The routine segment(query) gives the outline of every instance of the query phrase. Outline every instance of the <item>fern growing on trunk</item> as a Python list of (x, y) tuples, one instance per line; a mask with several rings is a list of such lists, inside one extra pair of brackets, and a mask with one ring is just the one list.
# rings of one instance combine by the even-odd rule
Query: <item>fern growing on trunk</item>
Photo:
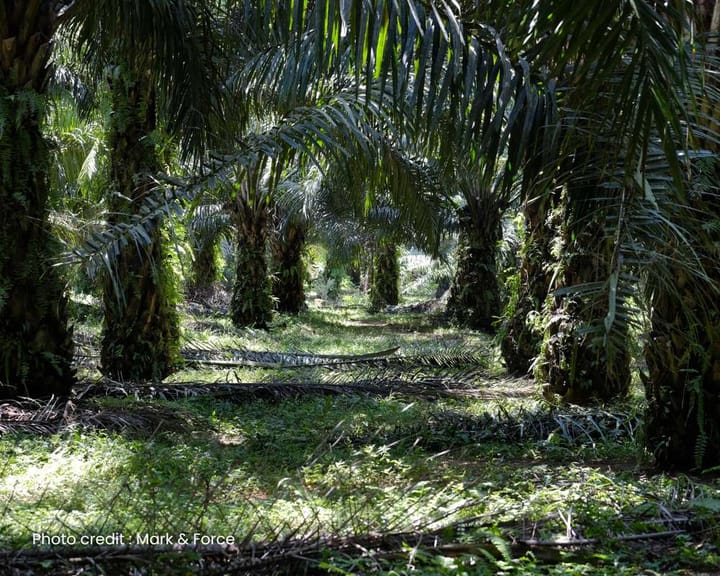
[(232, 205), (232, 215), (237, 231), (236, 244), (236, 277), (231, 302), (231, 315), (233, 324), (237, 327), (252, 327), (265, 328), (272, 317), (272, 296), (266, 255), (269, 220), (269, 215), (264, 202), (258, 206), (238, 198)]
[[(120, 247), (112, 273), (106, 276), (104, 290), (104, 319), (101, 356), (103, 372), (115, 378), (138, 380), (162, 379), (170, 373), (179, 361), (179, 322), (175, 306), (175, 297), (172, 276), (162, 242), (161, 221), (156, 221), (148, 230), (149, 241), (142, 247), (128, 243)], [(109, 137), (111, 180), (114, 189), (110, 202), (110, 224), (125, 222), (131, 215), (139, 213), (144, 201), (153, 188), (152, 174), (159, 170), (159, 162), (155, 148), (154, 135), (156, 128), (154, 87), (144, 78), (126, 70), (112, 82), (113, 114)]]
[(55, 3), (45, 2), (9, 3), (3, 0), (0, 4), (0, 143), (0, 397), (67, 395), (74, 381), (74, 374), (71, 364), (73, 352), (72, 333), (69, 326), (64, 286), (53, 263), (55, 247), (48, 220), (48, 185), (49, 157), (48, 146), (42, 134), (46, 97), (47, 66), (57, 19)]
[(458, 325), (480, 330), (492, 331), (494, 323), (501, 312), (500, 295), (496, 254), (497, 244), (501, 237), (501, 214), (496, 202), (491, 199), (483, 206), (479, 200), (475, 211), (466, 206), (460, 216), (460, 232), (457, 251), (457, 270), (452, 283), (450, 299), (447, 304), (447, 315)]

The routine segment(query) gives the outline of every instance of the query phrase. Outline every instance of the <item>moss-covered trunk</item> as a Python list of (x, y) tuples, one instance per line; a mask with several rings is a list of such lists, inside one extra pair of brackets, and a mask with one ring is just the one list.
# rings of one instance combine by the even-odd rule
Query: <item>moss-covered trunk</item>
[(523, 210), (525, 229), (525, 235), (520, 253), (520, 264), (516, 279), (515, 293), (511, 295), (505, 311), (506, 319), (502, 328), (501, 352), (508, 371), (514, 374), (523, 375), (529, 372), (533, 362), (540, 352), (543, 335), (541, 313), (548, 294), (552, 273), (551, 263), (555, 260), (551, 250), (553, 240), (556, 234), (555, 222), (557, 213), (555, 194), (551, 193), (544, 196), (526, 201)]
[(191, 237), (191, 245), (193, 252), (193, 257), (191, 271), (191, 282), (189, 287), (192, 292), (196, 294), (207, 294), (212, 288), (218, 277), (218, 260), (216, 247), (217, 237), (210, 234), (206, 234)]
[(297, 314), (305, 307), (305, 293), (304, 289), (305, 273), (303, 258), (303, 253), (305, 246), (305, 225), (291, 221), (284, 226), (282, 231), (274, 238), (272, 245), (273, 262), (274, 272), (272, 288), (277, 304), (278, 311), (291, 314)]
[(377, 312), (388, 306), (399, 304), (399, 287), (400, 273), (398, 259), (397, 247), (393, 242), (384, 240), (379, 242), (374, 259), (370, 292), (370, 311)]
[(0, 0), (0, 142), (0, 397), (67, 395), (74, 381), (72, 362), (73, 346), (63, 285), (52, 262), (56, 247), (48, 221), (48, 186), (49, 152), (41, 130), (45, 108), (45, 87), (50, 46), (56, 20), (54, 1), (12, 2)]
[(490, 206), (477, 205), (472, 208), (466, 207), (460, 214), (460, 230), (457, 252), (457, 269), (452, 283), (450, 297), (446, 308), (448, 316), (458, 325), (480, 330), (492, 331), (494, 323), (501, 313), (501, 301), (498, 281), (497, 258), (497, 244), (502, 235), (500, 210), (490, 202)]
[[(651, 330), (646, 342), (644, 353), (647, 366), (647, 374), (643, 374), (647, 399), (645, 445), (655, 456), (657, 465), (665, 469), (706, 469), (720, 465), (720, 306), (716, 292), (705, 290), (689, 277), (686, 269), (679, 265), (671, 269), (671, 281), (648, 284), (646, 295), (651, 306)], [(715, 287), (720, 286), (720, 234), (717, 229), (720, 218), (720, 203), (717, 197), (717, 183), (720, 178), (720, 168), (717, 164), (717, 154), (720, 149), (716, 142), (706, 141), (703, 145), (715, 153), (713, 160), (695, 160), (696, 177), (703, 167), (709, 184), (697, 186), (690, 198), (678, 203), (689, 203), (689, 217), (682, 218), (683, 224), (692, 230), (689, 235), (695, 255), (699, 256), (708, 279)], [(704, 21), (699, 24), (711, 32), (706, 50), (711, 55), (718, 56), (717, 34), (720, 29), (720, 2), (708, 3)], [(701, 106), (705, 121), (714, 125), (720, 113), (720, 104), (710, 91)], [(716, 70), (708, 70), (707, 83), (713, 90), (717, 90)]]
[(268, 208), (263, 203), (259, 206), (238, 199), (233, 203), (232, 212), (237, 233), (236, 278), (231, 303), (231, 315), (233, 324), (237, 327), (266, 327), (272, 316), (272, 299), (266, 252), (269, 222)]
[[(581, 404), (618, 398), (626, 395), (630, 382), (629, 353), (627, 347), (627, 324), (615, 323), (613, 339), (603, 340), (604, 325), (609, 309), (608, 291), (596, 288), (606, 284), (613, 275), (615, 238), (606, 234), (603, 225), (606, 215), (604, 207), (592, 201), (576, 200), (565, 203), (566, 211), (560, 239), (562, 245), (553, 295), (549, 298), (545, 312), (545, 332), (536, 373), (538, 379), (545, 383), (545, 393), (559, 395), (566, 401)], [(612, 296), (621, 299), (623, 294)], [(579, 193), (588, 194), (586, 189)]]
[[(720, 305), (698, 298), (697, 287), (691, 284), (681, 269), (676, 271), (676, 289), (682, 293), (681, 300), (662, 289), (654, 290), (650, 296), (652, 305), (651, 330), (644, 350), (648, 373), (644, 377), (647, 401), (645, 441), (647, 447), (654, 455), (659, 466), (665, 469), (705, 469), (720, 465)], [(715, 281), (720, 283), (717, 266), (720, 256), (717, 249), (720, 239), (716, 239), (715, 247), (704, 253), (708, 256), (706, 269), (715, 275)]]
[[(179, 361), (179, 323), (175, 305), (175, 288), (162, 237), (161, 222), (158, 218), (147, 230), (151, 242), (140, 246), (131, 240), (122, 245), (111, 274), (104, 281), (104, 319), (101, 355), (102, 372), (114, 378), (133, 380), (160, 380), (170, 373)], [(143, 76), (125, 72), (111, 82), (113, 113), (110, 129), (109, 141), (112, 193), (109, 203), (111, 224), (131, 222), (131, 216), (141, 213), (144, 201), (153, 188), (152, 174), (157, 173), (160, 167), (154, 141), (156, 126), (154, 89)]]

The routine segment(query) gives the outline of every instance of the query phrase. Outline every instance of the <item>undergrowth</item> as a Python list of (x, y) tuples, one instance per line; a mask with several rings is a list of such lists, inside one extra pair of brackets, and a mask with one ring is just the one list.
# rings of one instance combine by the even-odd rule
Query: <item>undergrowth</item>
[[(654, 473), (649, 456), (641, 450), (642, 403), (638, 394), (622, 405), (584, 409), (546, 405), (530, 381), (504, 378), (490, 339), (479, 334), (452, 329), (425, 315), (397, 314), (366, 315), (360, 308), (325, 308), (275, 322), (268, 331), (233, 331), (225, 319), (194, 310), (185, 315), (186, 354), (197, 362), (161, 384), (141, 388), (103, 383), (93, 370), (91, 329), (83, 352), (87, 377), (70, 407), (44, 407), (48, 427), (21, 427), (33, 411), (19, 404), (0, 437), (0, 548), (28, 573), (145, 573), (284, 573), (379, 574), (680, 574), (720, 570), (718, 516), (720, 485), (716, 479)], [(127, 546), (120, 558), (105, 551), (104, 561), (62, 551), (100, 543)], [(254, 559), (243, 564), (211, 546), (229, 544), (235, 552), (254, 543)], [(241, 394), (261, 383), (274, 383), (273, 396)], [(237, 363), (231, 366), (200, 363), (209, 359)], [(184, 382), (184, 397), (171, 387)], [(152, 560), (138, 549), (155, 549)], [(357, 357), (384, 350), (379, 358)], [(197, 546), (182, 547), (181, 535)], [(285, 385), (293, 395), (277, 394)]]

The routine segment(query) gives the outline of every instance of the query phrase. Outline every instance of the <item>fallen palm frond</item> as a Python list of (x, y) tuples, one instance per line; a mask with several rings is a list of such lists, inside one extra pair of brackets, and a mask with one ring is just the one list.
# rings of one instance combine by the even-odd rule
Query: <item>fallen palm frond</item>
[(441, 299), (438, 298), (410, 304), (388, 306), (382, 311), (388, 314), (428, 313), (438, 314), (443, 309), (445, 304)]
[[(561, 410), (549, 407), (521, 408), (508, 413), (503, 407), (477, 414), (448, 409), (432, 410), (428, 417), (410, 426), (397, 426), (385, 441), (414, 438), (416, 443), (427, 448), (445, 449), (449, 446), (487, 441), (514, 442), (539, 441), (555, 444), (573, 445), (634, 440), (641, 423), (638, 414), (608, 411), (597, 408), (580, 408), (566, 407)], [(183, 383), (142, 385), (129, 383), (97, 382), (78, 392), (78, 397), (130, 397), (138, 400), (157, 399), (168, 401), (191, 398), (209, 397), (227, 402), (238, 403), (260, 400), (280, 401), (310, 395), (361, 395), (378, 396), (403, 395), (428, 399), (468, 397), (494, 399), (500, 397), (532, 395), (535, 389), (530, 381), (500, 381), (482, 388), (468, 388), (440, 379), (394, 380), (381, 378), (377, 379), (360, 379), (338, 383), (298, 381)], [(353, 443), (364, 442), (364, 438), (352, 438)]]
[[(510, 413), (501, 407), (491, 411), (487, 411), (480, 414), (472, 414), (456, 410), (444, 409), (433, 410), (426, 418), (409, 425), (399, 425), (383, 435), (383, 443), (406, 441), (429, 450), (446, 450), (454, 447), (490, 441), (504, 443), (540, 442), (549, 446), (572, 446), (629, 441), (633, 441), (641, 424), (639, 415), (594, 409), (566, 407), (561, 411), (546, 407), (532, 409), (520, 408)], [(355, 445), (378, 440), (361, 435), (347, 439)]]
[[(6, 566), (29, 575), (44, 573), (53, 565), (57, 574), (69, 574), (81, 566), (90, 564), (99, 569), (118, 573), (137, 574), (136, 568), (152, 570), (156, 566), (183, 566), (184, 573), (211, 575), (272, 575), (297, 573), (308, 574), (333, 572), (348, 573), (343, 566), (367, 569), (375, 573), (387, 562), (406, 560), (411, 567), (414, 558), (433, 556), (474, 558), (473, 563), (483, 562), (489, 569), (495, 561), (521, 557), (531, 552), (536, 559), (560, 560), (554, 549), (572, 549), (580, 556), (591, 552), (581, 552), (602, 543), (599, 538), (579, 538), (540, 540), (533, 538), (505, 539), (483, 527), (490, 519), (485, 518), (483, 524), (474, 519), (457, 521), (434, 530), (359, 534), (345, 537), (316, 535), (288, 537), (277, 536), (273, 541), (255, 542), (250, 534), (229, 544), (193, 544), (193, 539), (200, 535), (183, 534), (181, 543), (156, 546), (129, 544), (114, 546), (36, 548), (28, 550), (0, 551), (0, 560)], [(618, 534), (609, 537), (617, 542), (633, 542), (672, 538), (688, 533), (683, 528), (651, 532)], [(181, 538), (169, 535), (172, 541)]]
[(632, 414), (608, 411), (600, 409), (564, 407), (562, 411), (546, 407), (540, 407), (530, 410), (521, 408), (511, 413), (501, 409), (493, 413), (488, 412), (478, 415), (470, 415), (466, 413), (448, 410), (436, 413), (430, 423), (430, 428), (445, 433), (459, 433), (476, 441), (491, 439), (499, 441), (520, 442), (524, 441), (543, 440), (554, 443), (576, 444), (582, 442), (593, 443), (634, 439), (640, 424), (639, 416)]
[(56, 397), (52, 397), (47, 402), (28, 398), (9, 400), (0, 405), (0, 434), (11, 432), (26, 432), (36, 434), (45, 434), (55, 432), (63, 416), (65, 403)]
[(433, 365), (407, 365), (392, 363), (378, 365), (363, 365), (352, 370), (348, 368), (339, 371), (334, 367), (325, 367), (321, 370), (289, 372), (285, 374), (269, 375), (261, 380), (262, 382), (292, 383), (299, 381), (319, 381), (325, 384), (341, 385), (346, 384), (359, 384), (366, 385), (373, 382), (381, 385), (386, 381), (397, 386), (402, 383), (433, 386), (438, 389), (453, 390), (453, 396), (463, 391), (463, 395), (488, 398), (487, 392), (491, 388), (498, 388), (502, 383), (517, 382), (524, 382), (524, 386), (513, 387), (505, 386), (508, 397), (515, 397), (517, 391), (523, 388), (521, 396), (525, 396), (530, 384), (530, 380), (499, 380), (490, 378), (483, 366), (469, 364), (452, 367)]
[(265, 351), (254, 351), (238, 349), (217, 349), (211, 344), (205, 346), (201, 343), (193, 343), (182, 351), (188, 365), (204, 365), (226, 367), (275, 368), (329, 366), (352, 366), (358, 364), (380, 367), (392, 365), (405, 367), (422, 366), (452, 367), (465, 365), (488, 366), (487, 353), (472, 350), (451, 350), (430, 354), (399, 356), (394, 356), (399, 350), (399, 346), (380, 351), (353, 355), (332, 355), (297, 353), (284, 353)]
[(46, 402), (30, 399), (19, 399), (0, 404), (0, 434), (21, 432), (35, 434), (52, 434), (71, 429), (100, 430), (148, 434), (160, 431), (185, 431), (188, 427), (188, 418), (183, 416), (177, 409), (164, 408), (152, 405), (130, 405), (123, 407), (103, 407), (90, 402), (81, 402), (53, 397)]
[[(330, 382), (293, 380), (258, 382), (237, 382), (150, 384), (122, 383), (106, 380), (90, 383), (77, 390), (71, 402), (54, 399), (46, 403), (30, 400), (19, 400), (0, 405), (0, 433), (21, 431), (46, 434), (69, 428), (96, 429), (150, 433), (156, 430), (182, 430), (187, 427), (187, 420), (179, 410), (145, 404), (134, 404), (111, 408), (97, 405), (89, 401), (94, 397), (104, 397), (172, 401), (190, 398), (211, 397), (216, 400), (239, 403), (261, 400), (279, 401), (311, 395), (337, 396), (342, 395), (363, 395), (384, 397), (395, 395), (432, 399), (468, 397), (494, 399), (501, 397), (531, 395), (535, 391), (531, 381), (499, 381), (481, 388), (468, 386), (442, 378), (391, 379), (383, 377)], [(551, 444), (577, 445), (634, 440), (641, 423), (638, 415), (590, 408), (566, 407), (560, 410), (551, 407), (519, 408), (511, 413), (500, 406), (492, 412), (488, 411), (478, 414), (449, 409), (432, 410), (427, 418), (412, 425), (396, 427), (385, 440), (415, 438), (415, 443), (430, 448), (444, 449), (450, 446), (491, 440), (507, 442), (542, 441)], [(353, 443), (362, 442), (363, 438), (353, 438)]]
[[(404, 395), (427, 398), (450, 397), (482, 397), (482, 390), (470, 390), (461, 386), (453, 386), (442, 379), (428, 379), (413, 380), (361, 379), (336, 383), (294, 380), (259, 382), (225, 382), (207, 383), (187, 382), (167, 384), (145, 384), (104, 382), (102, 381), (88, 385), (77, 393), (79, 398), (85, 398), (102, 396), (123, 398), (175, 400), (194, 397), (211, 396), (215, 399), (239, 403), (257, 400), (282, 400), (311, 395), (366, 395), (377, 396)], [(491, 391), (487, 398), (495, 396)]]
[(191, 428), (190, 419), (176, 409), (159, 407), (155, 405), (142, 405), (107, 408), (88, 403), (74, 405), (72, 410), (66, 412), (65, 417), (61, 424), (64, 429), (80, 428), (84, 430), (104, 430), (147, 435), (162, 431), (184, 432)]
[(218, 284), (215, 284), (207, 288), (199, 289), (196, 287), (189, 287), (186, 294), (185, 307), (186, 312), (192, 316), (204, 318), (204, 317), (214, 315), (229, 316), (231, 294)]
[[(359, 354), (319, 354), (303, 352), (288, 352), (258, 351), (241, 348), (229, 348), (220, 346), (218, 342), (212, 341), (193, 341), (186, 343), (182, 351), (184, 360), (187, 367), (247, 368), (273, 369), (296, 368), (330, 367), (337, 370), (352, 370), (361, 365), (364, 369), (371, 368), (398, 367), (398, 369), (427, 368), (433, 367), (448, 369), (471, 366), (485, 368), (489, 366), (490, 351), (455, 347), (438, 352), (422, 354), (397, 355), (401, 348), (397, 346), (387, 349)], [(76, 339), (75, 365), (96, 369), (99, 365), (99, 355), (95, 339), (88, 335), (84, 335)]]
[[(246, 350), (226, 350), (218, 351), (212, 348), (203, 350), (201, 345), (196, 344), (191, 348), (185, 348), (184, 357), (188, 364), (204, 365), (257, 367), (264, 368), (277, 368), (361, 363), (385, 358), (394, 354), (398, 351), (400, 347), (395, 347), (381, 351), (355, 355), (332, 355), (293, 353), (261, 352)], [(211, 356), (220, 354), (227, 358), (212, 358)]]
[(25, 574), (38, 574), (52, 564), (69, 568), (82, 566), (88, 563), (117, 570), (121, 567), (132, 572), (134, 566), (172, 565), (179, 560), (187, 574), (262, 575), (316, 573), (313, 569), (331, 568), (334, 556), (341, 559), (366, 557), (369, 562), (407, 555), (408, 548), (422, 549), (426, 553), (445, 555), (473, 554), (500, 558), (508, 555), (507, 548), (498, 538), (494, 537), (469, 543), (457, 543), (451, 541), (452, 529), (447, 529), (426, 533), (407, 532), (403, 533), (371, 534), (348, 537), (281, 538), (272, 542), (254, 542), (247, 538), (235, 545), (171, 545), (154, 547), (130, 545), (112, 547), (102, 546), (84, 548), (64, 547), (0, 552), (0, 560), (4, 565), (26, 570)]

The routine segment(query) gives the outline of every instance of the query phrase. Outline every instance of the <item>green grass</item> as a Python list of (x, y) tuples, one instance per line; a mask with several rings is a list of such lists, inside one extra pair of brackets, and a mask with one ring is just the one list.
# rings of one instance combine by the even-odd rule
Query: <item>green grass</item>
[(473, 332), (461, 332), (438, 324), (436, 317), (420, 314), (368, 314), (362, 307), (346, 308), (329, 307), (313, 308), (294, 317), (277, 317), (267, 331), (250, 329), (237, 330), (233, 328), (228, 318), (215, 317), (210, 320), (189, 315), (185, 316), (185, 339), (189, 342), (211, 342), (225, 348), (244, 348), (257, 351), (270, 350), (277, 352), (310, 352), (316, 354), (361, 354), (400, 346), (400, 353), (410, 354), (446, 350), (460, 346), (481, 348), (491, 351), (488, 338)]
[[(626, 405), (589, 410), (549, 407), (524, 383), (503, 378), (492, 342), (480, 334), (443, 327), (420, 315), (368, 315), (360, 308), (323, 308), (275, 321), (269, 331), (233, 330), (225, 319), (185, 315), (187, 341), (212, 343), (212, 347), (324, 354), (361, 354), (394, 347), (403, 355), (432, 355), (461, 350), (474, 352), (488, 359), (465, 388), (483, 392), (478, 396), (429, 398), (403, 394), (309, 395), (281, 400), (234, 401), (205, 395), (179, 401), (104, 398), (87, 401), (84, 407), (112, 415), (144, 413), (153, 424), (118, 432), (76, 426), (49, 436), (9, 433), (0, 436), (0, 549), (33, 550), (48, 548), (33, 541), (33, 535), (83, 538), (120, 533), (131, 544), (137, 534), (226, 536), (257, 541), (393, 533), (446, 531), (456, 548), (433, 550), (411, 539), (388, 555), (381, 550), (327, 550), (321, 570), (330, 573), (426, 574), (645, 574), (720, 570), (718, 512), (720, 508), (720, 483), (716, 480), (653, 473), (648, 455), (638, 447), (642, 406), (637, 394)], [(178, 372), (169, 381), (256, 381), (281, 376), (285, 371), (244, 368), (217, 370), (208, 369)], [(514, 539), (555, 540), (569, 536), (598, 540), (596, 545), (519, 550), (510, 546)], [(622, 537), (678, 528), (687, 531), (674, 537), (633, 542)], [(300, 369), (290, 372), (297, 377), (320, 377), (331, 369)], [(363, 366), (341, 373), (342, 378), (360, 378), (373, 371)], [(445, 369), (415, 367), (414, 375), (436, 376)], [(452, 528), (453, 523), (470, 520), (466, 529)]]

